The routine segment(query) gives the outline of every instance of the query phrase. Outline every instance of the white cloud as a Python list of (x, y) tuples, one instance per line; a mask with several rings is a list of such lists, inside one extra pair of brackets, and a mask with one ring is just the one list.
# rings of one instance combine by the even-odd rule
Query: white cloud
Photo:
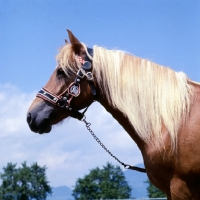
[[(17, 163), (19, 164), (26, 160), (29, 165), (36, 161), (42, 166), (46, 165), (47, 169), (47, 176), (51, 186), (55, 186), (66, 185), (70, 187), (74, 185), (76, 180), (89, 172), (89, 170), (95, 167), (105, 165), (107, 161), (111, 162), (116, 165), (119, 165), (113, 158), (108, 155), (92, 137), (86, 128), (84, 124), (77, 120), (73, 119), (66, 120), (62, 123), (54, 127), (51, 133), (42, 135), (36, 134), (30, 131), (26, 121), (26, 113), (31, 102), (37, 92), (25, 93), (10, 85), (0, 85), (0, 153), (1, 157), (0, 162), (0, 169), (9, 162)], [(88, 121), (92, 123), (91, 128), (108, 149), (123, 162), (134, 165), (142, 162), (142, 156), (136, 144), (117, 122), (98, 103), (94, 103), (89, 109), (86, 114)]]

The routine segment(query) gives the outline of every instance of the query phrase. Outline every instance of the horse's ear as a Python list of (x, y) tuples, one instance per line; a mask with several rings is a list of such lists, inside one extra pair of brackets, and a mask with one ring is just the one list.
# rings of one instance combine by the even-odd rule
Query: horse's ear
[(67, 40), (65, 38), (65, 43), (68, 44), (69, 44)]
[(70, 41), (71, 45), (72, 43), (72, 48), (75, 53), (75, 54), (80, 55), (83, 50), (83, 46), (82, 45), (77, 38), (73, 35), (71, 31), (67, 29), (68, 34)]
[(80, 43), (78, 39), (73, 35), (71, 31), (67, 29), (68, 34), (71, 44)]

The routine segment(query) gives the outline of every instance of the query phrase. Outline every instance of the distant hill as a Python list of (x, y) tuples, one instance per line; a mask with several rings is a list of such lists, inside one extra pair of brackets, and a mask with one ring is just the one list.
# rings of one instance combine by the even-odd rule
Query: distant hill
[[(148, 184), (144, 182), (148, 180), (146, 173), (143, 173), (131, 170), (126, 170), (124, 173), (125, 176), (128, 183), (132, 188), (131, 198), (143, 198), (147, 197), (147, 188)], [(52, 196), (48, 196), (47, 199), (48, 200), (74, 200), (74, 197), (70, 194), (72, 194), (72, 190), (69, 187), (65, 186), (59, 186), (61, 187), (57, 187), (53, 188), (53, 191)], [(140, 164), (136, 166), (144, 168), (144, 164)]]
[(72, 194), (72, 191), (69, 187), (65, 186), (59, 186), (61, 187), (56, 187), (52, 189), (52, 196), (48, 196), (47, 199), (48, 200), (74, 200), (74, 197), (70, 194)]
[[(147, 188), (148, 184), (144, 182), (148, 180), (146, 173), (142, 173), (137, 171), (131, 170), (127, 170), (124, 172), (127, 182), (128, 180), (128, 184), (132, 187), (132, 191), (131, 196), (133, 198), (143, 198), (147, 197)], [(142, 164), (139, 164), (135, 166), (139, 167), (144, 168), (144, 165)]]

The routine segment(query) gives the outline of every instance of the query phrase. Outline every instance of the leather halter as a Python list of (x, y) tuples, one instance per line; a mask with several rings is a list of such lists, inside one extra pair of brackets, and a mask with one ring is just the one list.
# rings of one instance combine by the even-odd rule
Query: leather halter
[(79, 55), (78, 57), (79, 61), (82, 65), (82, 66), (78, 71), (75, 78), (74, 82), (71, 83), (65, 91), (58, 95), (54, 94), (48, 90), (44, 87), (40, 90), (36, 96), (51, 103), (52, 104), (64, 109), (66, 109), (70, 111), (70, 116), (79, 120), (81, 120), (84, 116), (84, 114), (89, 106), (82, 112), (81, 112), (74, 108), (70, 105), (71, 102), (74, 97), (78, 97), (81, 92), (80, 86), (81, 78), (82, 80), (85, 76), (91, 88), (93, 96), (94, 94), (94, 99), (96, 99), (97, 94), (96, 89), (94, 84), (94, 80), (92, 72), (90, 72), (92, 68), (92, 66), (91, 62), (83, 60)]
[(88, 107), (87, 106), (83, 112), (81, 112), (74, 108), (70, 105), (71, 100), (75, 97), (78, 97), (81, 91), (80, 87), (81, 78), (82, 80), (85, 76), (91, 88), (93, 96), (95, 101), (97, 97), (96, 87), (95, 89), (93, 74), (90, 72), (92, 68), (91, 60), (87, 58), (86, 59), (90, 61), (87, 61), (83, 60), (79, 55), (78, 57), (79, 61), (82, 65), (82, 66), (78, 71), (75, 78), (74, 82), (71, 83), (66, 90), (59, 95), (54, 94), (48, 90), (44, 87), (40, 90), (36, 96), (51, 103), (52, 104), (64, 109), (66, 109), (70, 111), (70, 116), (79, 120), (81, 120), (85, 123), (88, 130), (95, 139), (102, 147), (104, 150), (127, 169), (135, 170), (138, 171), (146, 173), (146, 170), (142, 168), (129, 165), (125, 164), (122, 162), (107, 149), (94, 133), (91, 129), (90, 126), (91, 124), (86, 121), (86, 118), (84, 114), (87, 110), (90, 105)]

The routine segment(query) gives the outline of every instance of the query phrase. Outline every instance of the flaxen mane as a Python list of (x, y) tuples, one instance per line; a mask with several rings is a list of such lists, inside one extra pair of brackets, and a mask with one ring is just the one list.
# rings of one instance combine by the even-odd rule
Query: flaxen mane
[[(188, 79), (185, 74), (181, 72), (177, 73), (170, 69), (159, 65), (147, 60), (139, 58), (121, 51), (115, 50), (108, 50), (94, 45), (93, 52), (94, 55), (93, 60), (93, 74), (95, 75), (98, 84), (101, 88), (102, 92), (113, 106), (120, 110), (128, 119), (133, 126), (140, 137), (148, 143), (153, 141), (159, 145), (161, 140), (161, 132), (163, 128), (167, 130), (171, 136), (173, 148), (176, 146), (177, 133), (181, 123), (184, 123), (190, 109), (190, 101), (192, 93), (192, 87), (188, 83)], [(76, 71), (80, 66), (80, 65), (74, 54), (71, 50), (71, 46), (68, 44), (60, 52), (57, 57), (59, 63), (67, 73), (68, 69)], [(83, 43), (83, 45), (86, 50), (86, 47)]]

